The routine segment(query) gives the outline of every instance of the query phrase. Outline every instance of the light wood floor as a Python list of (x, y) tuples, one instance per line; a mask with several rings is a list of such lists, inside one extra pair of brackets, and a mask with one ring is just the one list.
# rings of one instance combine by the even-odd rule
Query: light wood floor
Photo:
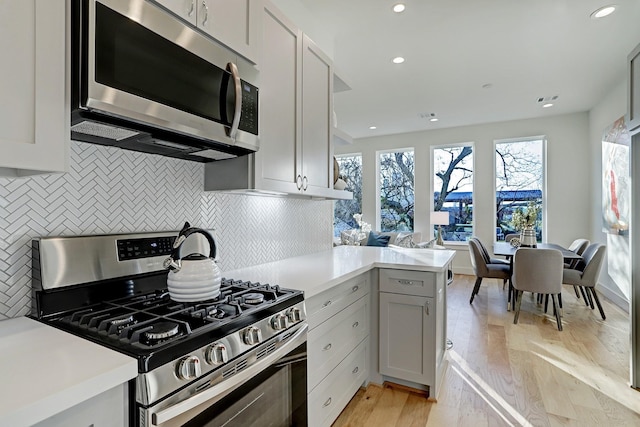
[(563, 287), (563, 332), (558, 332), (551, 306), (546, 316), (528, 293), (524, 295), (518, 325), (513, 325), (513, 313), (506, 310), (506, 294), (501, 281), (485, 279), (471, 306), (469, 300), (475, 277), (456, 275), (454, 282), (448, 287), (448, 335), (455, 345), (446, 353), (450, 363), (436, 404), (417, 394), (398, 389), (370, 385), (366, 390), (361, 389), (336, 421), (333, 427), (444, 426), (554, 426), (640, 426), (640, 393), (629, 386), (629, 319), (626, 313), (601, 296), (607, 320), (603, 321), (598, 312), (585, 306), (582, 299), (578, 300), (570, 287)]

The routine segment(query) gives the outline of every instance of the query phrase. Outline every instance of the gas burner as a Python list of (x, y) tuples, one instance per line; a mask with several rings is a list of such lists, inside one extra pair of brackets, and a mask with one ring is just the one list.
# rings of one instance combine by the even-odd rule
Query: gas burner
[(175, 336), (179, 333), (179, 325), (175, 323), (171, 322), (158, 322), (151, 326), (151, 329), (145, 332), (144, 333), (145, 338), (150, 341), (156, 341), (166, 339)]
[(248, 293), (243, 295), (244, 302), (247, 304), (259, 304), (263, 302), (265, 298), (263, 294), (257, 293)]
[(113, 326), (120, 326), (129, 324), (134, 322), (134, 318), (132, 314), (128, 316), (124, 317), (110, 320), (110, 324)]

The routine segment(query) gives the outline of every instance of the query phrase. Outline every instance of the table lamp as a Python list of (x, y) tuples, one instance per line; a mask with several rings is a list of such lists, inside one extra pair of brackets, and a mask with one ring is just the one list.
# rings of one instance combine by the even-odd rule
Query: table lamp
[(440, 246), (445, 246), (442, 238), (442, 232), (441, 225), (449, 225), (449, 211), (436, 211), (430, 213), (430, 221), (432, 225), (438, 225), (438, 230), (436, 244)]

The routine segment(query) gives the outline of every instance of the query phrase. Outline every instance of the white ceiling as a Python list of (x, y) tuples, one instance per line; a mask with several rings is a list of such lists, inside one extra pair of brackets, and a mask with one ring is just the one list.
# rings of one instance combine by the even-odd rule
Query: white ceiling
[[(399, 0), (296, 0), (312, 18), (316, 33), (320, 31), (333, 42), (334, 64), (353, 89), (335, 94), (335, 109), (339, 127), (356, 138), (586, 111), (598, 103), (607, 92), (625, 79), (627, 54), (640, 42), (640, 0), (405, 0), (406, 10), (396, 15), (391, 9)], [(618, 4), (618, 11), (606, 18), (594, 21), (589, 15), (599, 7), (611, 3)], [(537, 98), (559, 95), (554, 107), (543, 109)], [(440, 120), (436, 124), (419, 116), (423, 113), (435, 113)], [(403, 64), (395, 65), (390, 61), (395, 55), (407, 58)]]

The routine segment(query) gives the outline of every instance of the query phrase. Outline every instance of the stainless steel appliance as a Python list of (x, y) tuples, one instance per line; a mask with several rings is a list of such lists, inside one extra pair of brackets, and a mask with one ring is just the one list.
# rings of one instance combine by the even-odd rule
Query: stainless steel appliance
[[(130, 425), (135, 426), (280, 426), (307, 426), (306, 377), (306, 315), (302, 292), (271, 285), (223, 278), (219, 297), (199, 302), (172, 302), (166, 288), (167, 271), (161, 266), (174, 247), (177, 232), (168, 232), (91, 236), (41, 238), (33, 240), (33, 258), (34, 318), (48, 324), (134, 357), (138, 360), (139, 374), (129, 385)], [(188, 252), (208, 251), (207, 243), (199, 234), (195, 234), (182, 244)]]
[(259, 150), (257, 73), (253, 67), (241, 65), (237, 55), (195, 28), (151, 2), (144, 0), (71, 0), (71, 77), (72, 139), (203, 162), (240, 156)]

